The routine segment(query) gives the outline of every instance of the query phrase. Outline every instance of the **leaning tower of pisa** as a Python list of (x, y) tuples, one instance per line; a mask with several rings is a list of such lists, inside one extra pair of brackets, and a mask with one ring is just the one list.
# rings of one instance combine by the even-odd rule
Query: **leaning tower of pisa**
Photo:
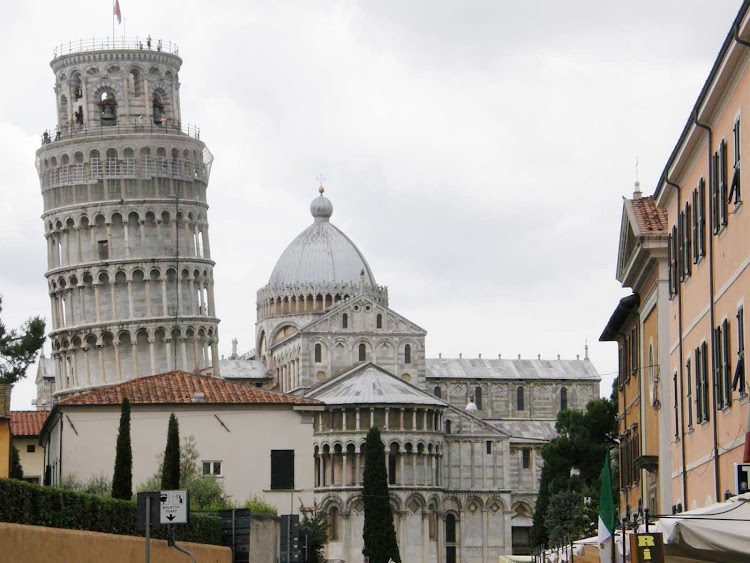
[(54, 74), (57, 124), (45, 132), (36, 159), (44, 205), (43, 217), (48, 259), (47, 278), (52, 311), (50, 339), (56, 368), (55, 397), (174, 369), (218, 373), (218, 324), (214, 304), (214, 278), (209, 241), (206, 194), (213, 157), (200, 138), (199, 129), (185, 124), (180, 108), (179, 73), (182, 62), (174, 43), (118, 39), (116, 43), (90, 39), (57, 47), (51, 65)]

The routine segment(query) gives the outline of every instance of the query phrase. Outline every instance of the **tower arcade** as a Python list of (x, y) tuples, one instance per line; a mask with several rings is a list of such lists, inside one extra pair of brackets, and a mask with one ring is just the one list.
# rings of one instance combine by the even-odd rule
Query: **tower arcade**
[(35, 159), (44, 203), (43, 218), (48, 260), (46, 275), (51, 303), (51, 338), (57, 396), (174, 369), (218, 371), (218, 324), (214, 304), (214, 279), (209, 240), (206, 193), (213, 157), (195, 128), (182, 125), (179, 98), (179, 72), (182, 62), (173, 43), (146, 50), (137, 41), (108, 48), (95, 41), (66, 45), (63, 52), (56, 50), (51, 66), (55, 76), (57, 123), (51, 132), (45, 132)]

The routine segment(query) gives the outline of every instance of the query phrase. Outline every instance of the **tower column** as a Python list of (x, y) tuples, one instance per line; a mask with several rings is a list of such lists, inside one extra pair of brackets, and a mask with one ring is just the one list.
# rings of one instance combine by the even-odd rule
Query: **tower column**
[(156, 374), (155, 350), (155, 338), (148, 338), (149, 347), (150, 363), (150, 367), (151, 375)]

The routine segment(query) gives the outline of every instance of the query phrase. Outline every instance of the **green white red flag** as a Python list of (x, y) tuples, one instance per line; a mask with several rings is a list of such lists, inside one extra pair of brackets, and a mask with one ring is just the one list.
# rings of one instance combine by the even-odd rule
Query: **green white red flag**
[(610, 458), (609, 449), (607, 449), (605, 461), (601, 476), (601, 491), (599, 509), (598, 532), (598, 541), (600, 552), (600, 561), (608, 563), (612, 560), (613, 546), (613, 535), (615, 523), (615, 516), (610, 471)]

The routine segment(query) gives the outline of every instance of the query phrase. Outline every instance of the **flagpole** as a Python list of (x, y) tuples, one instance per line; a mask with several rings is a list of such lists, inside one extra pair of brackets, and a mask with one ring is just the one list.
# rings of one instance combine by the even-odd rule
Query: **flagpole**
[(115, 39), (115, 4), (113, 1), (112, 18), (112, 32), (113, 46), (111, 47), (115, 48), (115, 43), (114, 45)]

